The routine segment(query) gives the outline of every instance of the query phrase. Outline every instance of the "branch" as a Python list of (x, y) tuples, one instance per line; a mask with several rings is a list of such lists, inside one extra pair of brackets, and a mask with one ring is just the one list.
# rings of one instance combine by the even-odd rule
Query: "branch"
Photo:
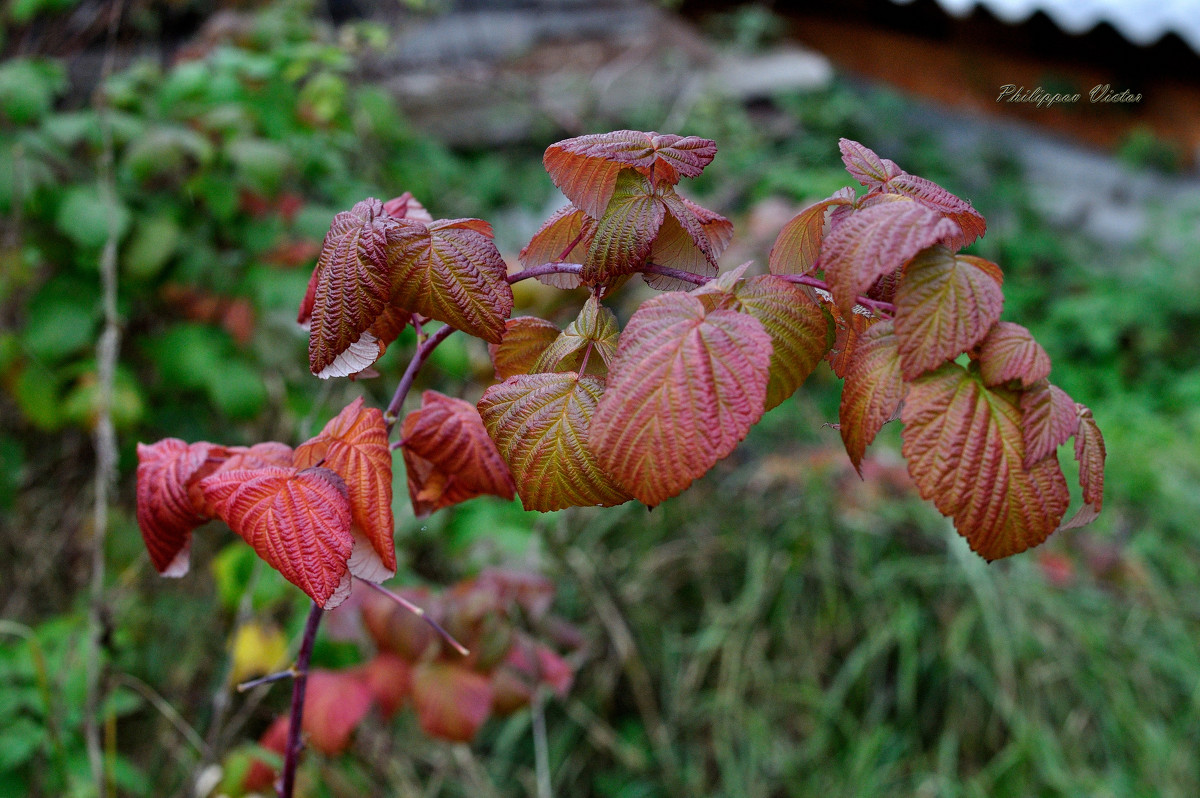
[(556, 274), (568, 274), (579, 275), (583, 267), (581, 263), (551, 262), (528, 268), (508, 275), (506, 279), (509, 285), (526, 279)]
[(457, 651), (461, 656), (469, 656), (469, 650), (455, 639), (444, 627), (427, 614), (425, 610), (379, 584), (366, 580), (360, 580), (369, 587), (381, 593), (397, 603), (402, 607), (423, 620), (449, 645)]
[(698, 286), (704, 285), (712, 279), (701, 275), (686, 271), (663, 266), (651, 263), (649, 263), (639, 271), (649, 274), (656, 274), (673, 278)]
[[(831, 294), (828, 283), (817, 278), (806, 275), (794, 275), (786, 274), (777, 276), (790, 282), (816, 288)], [(856, 302), (859, 304), (883, 314), (894, 316), (896, 312), (896, 307), (893, 303), (872, 299), (861, 295), (856, 297)]]
[(294, 681), (284, 765), (277, 786), (278, 798), (292, 798), (295, 780), (295, 775), (302, 746), (300, 734), (304, 710), (308, 671), (316, 635), (324, 610), (313, 601), (306, 624), (302, 641), (294, 668)]
[(412, 359), (409, 363), (384, 414), (387, 430), (390, 433), (399, 417), (402, 407), (415, 379), (417, 373), (436, 347), (454, 332), (455, 328), (448, 325), (439, 329), (418, 345), (417, 350)]

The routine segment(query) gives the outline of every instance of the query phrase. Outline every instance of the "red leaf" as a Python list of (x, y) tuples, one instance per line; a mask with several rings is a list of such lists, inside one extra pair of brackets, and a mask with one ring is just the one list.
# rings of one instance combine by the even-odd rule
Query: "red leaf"
[(1012, 380), (1019, 380), (1022, 386), (1028, 388), (1048, 376), (1051, 366), (1049, 356), (1026, 328), (1012, 322), (998, 322), (989, 331), (980, 348), (980, 362), (982, 377), (988, 386), (1000, 385)]
[(508, 500), (514, 498), (515, 486), (507, 466), (487, 432), (477, 409), (471, 403), (432, 391), (425, 391), (422, 396), (422, 407), (408, 415), (404, 422), (401, 433), (409, 491), (415, 515), (423, 518), (438, 509), (460, 503), (481, 495), (495, 495)]
[(204, 513), (202, 504), (196, 503), (189, 495), (189, 485), (208, 463), (214, 453), (224, 456), (224, 448), (203, 442), (190, 445), (179, 439), (167, 438), (150, 445), (138, 443), (137, 449), (139, 464), (137, 468), (137, 518), (144, 542), (156, 570), (163, 576), (180, 577), (188, 571), (191, 531), (213, 517)]
[(362, 668), (364, 680), (379, 707), (381, 716), (389, 720), (403, 705), (411, 690), (412, 676), (412, 666), (404, 659), (398, 655), (386, 652), (380, 652)]
[(634, 313), (622, 335), (607, 389), (597, 409), (589, 440), (605, 471), (637, 498), (651, 507), (678, 493), (732, 451), (764, 412), (772, 349), (770, 337), (754, 316), (723, 307), (709, 311), (696, 295), (675, 293), (649, 299)]
[(1103, 503), (1104, 466), (1106, 458), (1106, 449), (1103, 437), (1089, 408), (1077, 402), (1075, 406), (1078, 422), (1078, 427), (1075, 436), (1074, 455), (1079, 464), (1080, 484), (1083, 490), (1083, 499), (1085, 503), (1062, 528), (1077, 528), (1088, 524), (1099, 515)]
[(487, 341), (499, 343), (504, 331), (504, 322), (512, 311), (513, 297), (507, 278), (507, 267), (490, 236), (490, 226), (478, 220), (450, 220), (426, 225), (414, 222), (408, 224), (393, 251), (392, 301), (400, 307), (443, 322)]
[(501, 602), (516, 604), (530, 618), (536, 621), (544, 618), (550, 609), (555, 591), (554, 583), (546, 577), (539, 574), (500, 568), (486, 568), (476, 577), (475, 582), (480, 588), (491, 592), (498, 597)]
[[(247, 793), (261, 792), (270, 789), (276, 777), (276, 768), (266, 762), (260, 757), (256, 756), (251, 761), (242, 782), (242, 789)], [(288, 716), (279, 716), (272, 724), (260, 739), (259, 744), (262, 748), (283, 756), (286, 750), (286, 744), (290, 722)]]
[(565, 697), (573, 681), (574, 674), (571, 668), (555, 651), (521, 634), (513, 641), (504, 660), (492, 675), (493, 697), (492, 711), (498, 715), (508, 715), (529, 704), (535, 690), (539, 684), (547, 684), (560, 698)]
[(772, 247), (768, 259), (769, 269), (772, 274), (807, 274), (816, 268), (825, 232), (827, 212), (831, 208), (839, 206), (851, 206), (853, 202), (853, 192), (849, 197), (835, 195), (812, 205), (803, 210), (783, 226)]
[(842, 138), (839, 142), (839, 148), (842, 154), (842, 159), (848, 172), (863, 185), (873, 189), (902, 174), (902, 170), (891, 160), (882, 158), (869, 148), (853, 140)]
[(377, 583), (393, 577), (396, 567), (392, 502), (392, 460), (388, 442), (388, 432), (381, 410), (364, 407), (360, 396), (349, 404), (312, 439), (298, 447), (293, 458), (298, 468), (306, 468), (320, 464), (338, 474), (345, 481), (353, 524), (354, 548), (349, 561), (350, 574)]
[(602, 285), (619, 276), (635, 272), (645, 265), (654, 240), (663, 224), (666, 212), (660, 196), (647, 178), (630, 169), (618, 175), (610, 202), (599, 219), (597, 229), (583, 263), (581, 279), (587, 285)]
[(679, 197), (680, 201), (697, 219), (712, 245), (715, 257), (719, 257), (727, 248), (731, 242), (734, 234), (734, 228), (732, 223), (722, 215), (703, 207), (684, 197)]
[(892, 321), (883, 321), (867, 329), (855, 349), (846, 373), (839, 412), (839, 429), (847, 452), (860, 477), (862, 460), (866, 449), (886, 423), (895, 418), (906, 388), (901, 376), (898, 342)]
[(433, 218), (421, 203), (415, 199), (410, 192), (404, 192), (403, 194), (383, 204), (383, 211), (397, 220), (408, 219), (423, 222), (432, 222)]
[[(833, 303), (828, 303), (823, 306), (832, 316), (834, 323), (834, 342), (825, 357), (837, 377), (844, 379), (852, 359), (854, 350), (860, 338), (865, 331), (880, 320), (872, 312), (861, 306), (856, 306), (853, 312), (845, 316)], [(819, 296), (824, 292), (817, 291)], [(821, 297), (824, 303), (826, 297)]]
[(265, 467), (260, 469), (228, 471), (206, 477), (201, 483), (205, 498), (215, 509), (218, 516), (247, 541), (264, 560), (323, 607), (329, 609), (344, 600), (350, 589), (350, 575), (346, 566), (353, 547), (350, 512), (341, 478), (327, 469), (315, 468), (299, 471), (294, 468)]
[(821, 260), (834, 300), (845, 315), (850, 313), (858, 296), (866, 292), (881, 277), (897, 270), (925, 248), (950, 239), (958, 234), (958, 227), (951, 221), (913, 200), (889, 194), (889, 199), (856, 210), (831, 230), (824, 243)]
[(389, 253), (400, 224), (384, 213), (382, 204), (374, 198), (355, 204), (351, 211), (337, 214), (325, 239), (310, 286), (312, 297), (311, 304), (307, 296), (301, 306), (300, 321), (304, 322), (307, 310), (311, 308), (309, 358), (311, 372), (321, 377), (346, 376), (366, 368), (381, 354), (374, 337), (367, 332), (387, 304), (392, 290), (393, 266)]
[(492, 701), (491, 684), (486, 676), (461, 666), (433, 661), (420, 663), (415, 669), (413, 679), (413, 701), (421, 727), (429, 735), (455, 742), (469, 742), (489, 715)]
[(1079, 422), (1076, 412), (1076, 405), (1064, 391), (1043, 380), (1021, 393), (1019, 405), (1022, 413), (1022, 427), (1026, 450), (1025, 467), (1029, 468), (1038, 461), (1054, 454), (1058, 446), (1076, 434)]
[(604, 388), (601, 379), (570, 373), (517, 375), (489, 388), (478, 403), (485, 427), (510, 468), (525, 509), (546, 512), (572, 506), (612, 506), (628, 501), (628, 497), (599, 466), (587, 438), (596, 407)]
[(974, 550), (989, 560), (1003, 558), (1040, 544), (1056, 529), (1069, 504), (1069, 492), (1056, 458), (1045, 458), (1029, 469), (1024, 468), (1025, 448), (1016, 396), (1010, 392), (986, 387), (977, 377), (952, 362), (911, 382), (903, 409), (903, 453), (920, 494), (949, 517)]
[[(519, 262), (524, 269), (551, 262), (578, 262), (583, 259), (590, 248), (596, 229), (596, 220), (575, 207), (568, 206), (556, 212), (537, 232), (519, 255)], [(573, 289), (581, 284), (579, 276), (574, 274), (552, 274), (535, 278), (544, 283), (562, 289)]]
[(758, 319), (771, 337), (772, 349), (765, 407), (769, 411), (792, 395), (814, 370), (828, 351), (829, 320), (819, 306), (802, 287), (773, 275), (751, 277), (735, 290), (743, 311)]
[(497, 380), (504, 380), (514, 375), (531, 373), (538, 360), (548, 347), (557, 340), (561, 332), (557, 326), (550, 322), (536, 317), (517, 317), (506, 321), (506, 328), (501, 342), (488, 344), (488, 348), (494, 368)]
[(909, 197), (934, 210), (957, 224), (960, 229), (960, 234), (948, 242), (952, 249), (963, 248), (986, 233), (986, 219), (972, 207), (970, 202), (961, 199), (935, 183), (924, 178), (905, 173), (893, 177), (887, 181), (885, 191)]
[(308, 673), (307, 690), (302, 729), (312, 747), (327, 755), (336, 755), (348, 749), (354, 731), (365, 717), (371, 706), (373, 693), (365, 680), (352, 672), (338, 672), (321, 669), (313, 669)]
[(547, 149), (543, 162), (553, 182), (573, 203), (594, 218), (599, 218), (612, 195), (617, 173), (622, 167), (632, 167), (642, 174), (652, 178), (654, 184), (676, 184), (681, 177), (697, 177), (716, 155), (716, 144), (710, 140), (691, 137), (626, 130), (619, 130), (607, 133), (587, 135), (558, 142)]
[(895, 329), (904, 378), (910, 380), (965, 352), (983, 339), (1001, 314), (1004, 298), (999, 284), (971, 261), (957, 257), (946, 248), (938, 246), (923, 251), (907, 264), (897, 291)]

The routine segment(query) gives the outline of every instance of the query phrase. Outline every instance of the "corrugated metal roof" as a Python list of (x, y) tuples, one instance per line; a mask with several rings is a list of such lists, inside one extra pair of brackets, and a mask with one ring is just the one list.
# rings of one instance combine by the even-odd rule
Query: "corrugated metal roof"
[[(1074, 35), (1086, 32), (1102, 22), (1107, 22), (1128, 40), (1139, 45), (1151, 45), (1167, 33), (1175, 33), (1200, 54), (1200, 0), (935, 0), (942, 9), (956, 17), (966, 17), (978, 6), (985, 8), (1001, 21), (1011, 24), (1023, 22), (1040, 10), (1063, 30)], [(892, 0), (906, 6), (914, 0)]]

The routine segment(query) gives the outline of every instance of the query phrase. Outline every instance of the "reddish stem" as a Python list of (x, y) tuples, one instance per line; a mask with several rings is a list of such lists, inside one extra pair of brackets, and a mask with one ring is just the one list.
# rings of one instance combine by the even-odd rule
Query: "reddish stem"
[(409, 363), (384, 414), (387, 429), (389, 433), (397, 421), (404, 402), (413, 384), (416, 374), (435, 348), (456, 330), (448, 325), (439, 329), (419, 345), (412, 359)]
[[(828, 283), (817, 278), (806, 275), (790, 275), (786, 274), (778, 276), (787, 281), (816, 288), (831, 293)], [(896, 314), (896, 306), (892, 303), (880, 300), (875, 300), (861, 295), (856, 297), (857, 303), (877, 311), (891, 315)]]
[(649, 263), (641, 270), (643, 273), (654, 274), (670, 277), (698, 286), (703, 285), (710, 281), (710, 278), (701, 275), (686, 271), (663, 266), (657, 264)]
[(577, 275), (581, 273), (583, 267), (580, 263), (557, 262), (551, 262), (542, 264), (508, 275), (507, 282), (511, 284), (530, 278), (556, 274), (570, 274)]
[(284, 765), (277, 786), (278, 798), (292, 798), (299, 756), (303, 746), (300, 735), (303, 716), (308, 672), (316, 634), (323, 615), (323, 609), (313, 601), (306, 624), (301, 645), (294, 668), (294, 681)]

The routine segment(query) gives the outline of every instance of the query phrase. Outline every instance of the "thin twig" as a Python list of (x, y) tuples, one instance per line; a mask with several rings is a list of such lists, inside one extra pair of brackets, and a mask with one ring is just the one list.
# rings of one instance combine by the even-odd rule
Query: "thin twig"
[(398, 419), (405, 400), (413, 384), (417, 373), (436, 347), (454, 332), (456, 329), (447, 325), (439, 329), (419, 345), (413, 357), (409, 363), (384, 414), (387, 428), (389, 434)]
[(553, 794), (549, 760), (547, 733), (544, 712), (544, 695), (542, 689), (536, 689), (531, 701), (531, 723), (535, 755), (535, 760), (537, 791), (538, 798), (552, 798)]
[(369, 587), (381, 593), (397, 603), (405, 609), (423, 620), (449, 645), (455, 649), (461, 656), (469, 656), (469, 650), (455, 639), (444, 627), (427, 614), (425, 610), (379, 584), (365, 580), (360, 580)]
[(102, 150), (99, 162), (99, 183), (107, 214), (107, 233), (99, 264), (104, 325), (97, 346), (97, 404), (94, 443), (96, 454), (95, 489), (93, 520), (91, 579), (89, 595), (89, 635), (84, 727), (87, 752), (92, 776), (99, 798), (107, 795), (103, 750), (98, 715), (102, 702), (103, 675), (105, 671), (101, 648), (107, 622), (104, 595), (105, 571), (105, 540), (107, 535), (109, 491), (116, 480), (117, 450), (112, 414), (113, 389), (120, 337), (117, 304), (117, 250), (119, 227), (116, 211), (117, 197), (113, 172), (114, 154), (113, 133), (108, 115), (104, 83), (113, 70), (116, 36), (123, 9), (123, 0), (119, 0), (110, 11), (105, 55), (95, 96), (95, 104), (102, 140)]
[[(819, 289), (828, 293), (832, 293), (827, 282), (808, 275), (777, 275), (790, 282)], [(861, 295), (856, 297), (857, 304), (888, 315), (896, 315), (896, 306), (892, 303), (880, 300), (875, 300)]]
[(304, 634), (295, 665), (293, 669), (295, 673), (284, 764), (277, 786), (278, 798), (292, 798), (299, 755), (303, 746), (300, 734), (303, 717), (309, 666), (316, 636), (324, 610), (313, 601), (306, 624)]
[(642, 272), (648, 274), (655, 274), (672, 278), (698, 286), (703, 285), (709, 282), (711, 278), (705, 276), (682, 270), (651, 263), (641, 269)]
[(581, 273), (583, 266), (578, 263), (556, 262), (549, 262), (507, 275), (507, 282), (512, 284), (526, 279), (557, 274), (568, 274), (577, 275)]
[(297, 675), (295, 669), (289, 669), (282, 671), (270, 674), (254, 679), (239, 683), (236, 687), (237, 692), (242, 693), (246, 692), (256, 687), (295, 677)]

